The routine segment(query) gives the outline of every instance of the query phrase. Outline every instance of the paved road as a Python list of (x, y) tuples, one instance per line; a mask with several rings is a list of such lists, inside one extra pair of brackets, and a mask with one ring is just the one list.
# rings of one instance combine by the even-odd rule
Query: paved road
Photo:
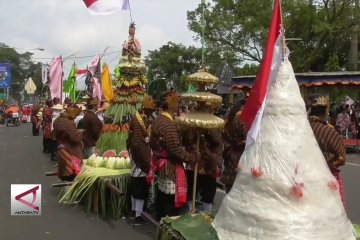
[[(57, 201), (57, 195), (60, 189), (52, 189), (50, 185), (56, 181), (56, 177), (45, 177), (44, 173), (49, 170), (53, 170), (54, 163), (50, 161), (46, 155), (42, 154), (42, 137), (32, 137), (30, 126), (25, 124), (19, 127), (5, 127), (0, 124), (0, 236), (0, 240), (26, 240), (30, 239), (43, 240), (100, 240), (120, 239), (139, 240), (143, 240), (154, 239), (155, 230), (151, 225), (141, 226), (133, 226), (127, 223), (127, 220), (111, 221), (107, 221), (91, 216), (87, 217), (81, 206), (76, 208), (61, 206)], [(27, 184), (42, 184), (42, 216), (28, 217), (10, 216), (10, 184)]]
[[(48, 240), (76, 240), (83, 239), (90, 240), (125, 239), (138, 240), (154, 239), (154, 234), (155, 230), (151, 225), (141, 226), (133, 226), (127, 220), (111, 221), (107, 221), (91, 216), (87, 217), (81, 207), (75, 209), (62, 206), (58, 204), (57, 199), (58, 189), (52, 189), (51, 184), (56, 181), (56, 177), (45, 177), (43, 173), (53, 169), (54, 163), (49, 161), (48, 157), (41, 153), (42, 147), (41, 143), (42, 137), (31, 137), (31, 132), (30, 125), (23, 125), (19, 127), (5, 127), (0, 124), (0, 240), (21, 240), (25, 239)], [(15, 183), (32, 184), (42, 184), (42, 216), (38, 217), (14, 217), (10, 216), (10, 184), (17, 184)], [(343, 170), (342, 174), (345, 187), (347, 211), (352, 222), (356, 223), (360, 223), (360, 154), (352, 154), (347, 156), (348, 164), (342, 168)], [(217, 199), (217, 206), (221, 200), (222, 194), (218, 194)]]
[(345, 202), (346, 209), (350, 219), (354, 223), (360, 224), (360, 152), (358, 153), (348, 154), (346, 158), (347, 162), (345, 166), (341, 168), (342, 170), (342, 177), (344, 185), (345, 193)]

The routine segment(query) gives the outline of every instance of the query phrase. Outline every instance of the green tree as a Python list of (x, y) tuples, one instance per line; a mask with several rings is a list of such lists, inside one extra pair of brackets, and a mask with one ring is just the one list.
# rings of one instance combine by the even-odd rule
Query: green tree
[[(185, 91), (189, 85), (186, 81), (186, 76), (195, 72), (198, 71), (201, 65), (201, 49), (193, 46), (187, 47), (181, 44), (179, 44), (170, 42), (153, 51), (149, 51), (148, 55), (145, 59), (145, 63), (147, 67), (150, 89), (150, 94), (155, 95), (153, 94), (159, 90), (159, 85), (161, 90), (166, 90), (166, 87), (173, 87), (179, 91)], [(218, 52), (214, 51), (206, 51), (205, 53), (206, 65), (210, 73), (215, 73), (218, 66), (222, 59)], [(157, 81), (157, 83), (151, 83), (151, 81)], [(160, 81), (163, 77), (165, 81)], [(165, 86), (164, 82), (168, 85)]]
[(0, 43), (0, 62), (7, 63), (11, 63), (11, 67), (12, 83), (11, 89), (13, 96), (16, 100), (20, 100), (22, 96), (18, 93), (23, 91), (26, 81), (24, 80), (30, 78), (31, 76), (37, 88), (36, 94), (40, 92), (42, 86), (41, 77), (41, 63), (34, 63), (31, 58), (33, 54), (32, 52), (19, 53), (13, 48), (11, 48), (5, 44)]
[[(292, 53), (290, 57), (296, 72), (317, 71), (322, 71), (334, 61), (334, 57), (337, 57), (339, 66), (342, 68), (346, 66), (352, 29), (354, 25), (353, 16), (354, 8), (352, 0), (282, 0), (282, 7), (287, 38), (299, 38), (303, 40), (299, 41), (290, 41), (288, 44)], [(225, 53), (232, 53), (238, 60), (238, 64), (243, 65), (250, 62), (259, 64), (262, 58), (262, 51), (264, 47), (268, 30), (272, 9), (272, 4), (273, 0), (214, 0), (206, 4), (205, 17), (205, 38), (208, 49), (217, 49), (218, 52)], [(196, 33), (196, 38), (199, 39), (201, 35), (201, 19), (202, 7), (200, 4), (197, 9), (188, 12), (189, 29)]]

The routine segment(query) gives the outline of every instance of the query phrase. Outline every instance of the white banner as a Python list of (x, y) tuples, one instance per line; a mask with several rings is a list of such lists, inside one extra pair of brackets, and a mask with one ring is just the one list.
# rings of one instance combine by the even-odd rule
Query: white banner
[(42, 83), (45, 84), (48, 82), (48, 65), (46, 64), (42, 64)]

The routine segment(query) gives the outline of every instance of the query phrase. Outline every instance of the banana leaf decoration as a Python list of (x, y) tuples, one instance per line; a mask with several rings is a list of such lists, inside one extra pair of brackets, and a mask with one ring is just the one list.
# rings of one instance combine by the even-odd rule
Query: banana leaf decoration
[(117, 65), (114, 70), (114, 75), (116, 79), (120, 78), (120, 76), (121, 74), (119, 65)]

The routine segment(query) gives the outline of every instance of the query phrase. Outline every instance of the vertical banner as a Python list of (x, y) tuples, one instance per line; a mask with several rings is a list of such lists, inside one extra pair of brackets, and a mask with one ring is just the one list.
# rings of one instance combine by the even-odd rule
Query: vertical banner
[(113, 92), (111, 79), (109, 69), (107, 64), (104, 64), (102, 73), (101, 74), (101, 83), (103, 94), (105, 99), (109, 102), (113, 99)]
[(11, 64), (9, 63), (0, 63), (0, 89), (4, 88), (7, 89), (11, 88), (11, 84), (12, 80), (11, 75)]
[(50, 81), (49, 85), (51, 96), (51, 98), (57, 97), (61, 99), (62, 99), (62, 73), (63, 75), (62, 68), (62, 59), (60, 55), (59, 57), (55, 57), (52, 61), (49, 66), (49, 71)]
[(42, 64), (42, 71), (41, 69), (42, 73), (42, 82), (43, 84), (47, 84), (48, 82), (48, 65), (46, 64)]

